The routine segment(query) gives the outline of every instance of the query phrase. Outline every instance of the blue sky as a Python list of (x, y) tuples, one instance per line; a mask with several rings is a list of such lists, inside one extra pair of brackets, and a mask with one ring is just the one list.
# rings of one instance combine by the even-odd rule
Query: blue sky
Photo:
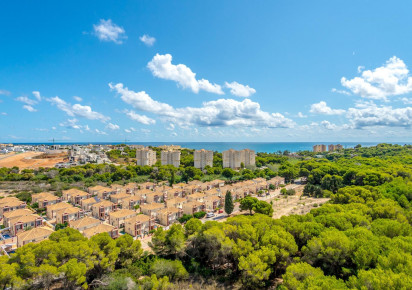
[(109, 141), (119, 142), (125, 139), (132, 141), (348, 141), (408, 142), (412, 141), (412, 60), (412, 21), (410, 17), (412, 3), (408, 1), (181, 1), (8, 1), (0, 4), (0, 122), (0, 142), (44, 142), (52, 138), (66, 142)]

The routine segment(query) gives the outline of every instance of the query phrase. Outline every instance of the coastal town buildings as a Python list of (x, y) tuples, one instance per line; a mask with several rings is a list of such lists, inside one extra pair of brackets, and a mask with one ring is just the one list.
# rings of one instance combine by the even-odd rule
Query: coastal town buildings
[(241, 168), (242, 164), (246, 167), (249, 166), (254, 166), (255, 164), (255, 151), (249, 149), (239, 150), (230, 149), (222, 152), (223, 163), (223, 167), (226, 168), (238, 169)]
[(194, 153), (194, 167), (196, 168), (203, 169), (207, 166), (213, 167), (213, 151), (201, 149), (202, 150), (195, 150)]
[(181, 152), (178, 150), (165, 150), (161, 152), (161, 164), (164, 165), (172, 165), (176, 167), (179, 167), (180, 165), (180, 158)]
[(153, 150), (148, 148), (145, 148), (141, 149), (137, 149), (136, 152), (136, 164), (139, 166), (153, 166), (156, 162), (156, 152)]

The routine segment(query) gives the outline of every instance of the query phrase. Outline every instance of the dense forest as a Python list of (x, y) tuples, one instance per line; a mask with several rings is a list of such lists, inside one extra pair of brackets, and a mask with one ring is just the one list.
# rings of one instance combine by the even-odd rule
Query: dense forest
[[(224, 222), (210, 221), (203, 223), (197, 219), (191, 219), (183, 225), (175, 224), (168, 230), (158, 229), (154, 234), (150, 245), (153, 253), (143, 252), (140, 242), (125, 235), (113, 241), (107, 234), (97, 235), (88, 240), (75, 230), (68, 228), (54, 232), (49, 240), (21, 247), (9, 258), (0, 256), (0, 287), (45, 288), (55, 285), (68, 288), (83, 287), (106, 289), (152, 289), (199, 288), (213, 287), (301, 289), (412, 289), (412, 146), (381, 144), (375, 147), (347, 149), (334, 153), (327, 153), (315, 158), (313, 153), (301, 152), (299, 158), (292, 159), (282, 154), (258, 154), (259, 166), (255, 169), (242, 169), (226, 179), (260, 176), (261, 172), (284, 176), (289, 181), (301, 176), (307, 181), (304, 194), (311, 196), (322, 196), (331, 197), (329, 202), (305, 215), (293, 215), (275, 219), (253, 210), (228, 219)], [(49, 182), (63, 181), (69, 183), (72, 178), (83, 178), (92, 181), (114, 182), (132, 180), (137, 176), (159, 177), (152, 174), (156, 169), (132, 166), (122, 167), (102, 165), (87, 165), (70, 169), (29, 171), (20, 172), (16, 169), (0, 169), (0, 180), (41, 180)], [(181, 179), (194, 177), (185, 175), (185, 170), (192, 166), (183, 166), (177, 170)], [(165, 174), (173, 169), (165, 168)], [(199, 286), (200, 281), (208, 281)], [(140, 170), (147, 170), (144, 175)]]

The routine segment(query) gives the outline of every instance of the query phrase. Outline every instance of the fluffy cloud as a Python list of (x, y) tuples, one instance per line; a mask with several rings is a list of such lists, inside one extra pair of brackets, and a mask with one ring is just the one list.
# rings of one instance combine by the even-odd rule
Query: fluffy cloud
[(37, 100), (40, 101), (42, 100), (40, 99), (42, 99), (39, 91), (33, 91), (32, 93)]
[(107, 133), (98, 129), (95, 129), (95, 132), (100, 135), (109, 135)]
[(155, 38), (150, 36), (146, 34), (142, 35), (144, 36), (139, 37), (140, 41), (142, 41), (145, 45), (150, 47), (153, 46), (156, 40)]
[(360, 128), (374, 126), (401, 127), (411, 127), (412, 123), (412, 107), (398, 108), (393, 108), (390, 106), (379, 106), (372, 104), (368, 106), (363, 106), (359, 108), (351, 108), (348, 110), (347, 117), (351, 123), (354, 128)]
[(337, 125), (330, 122), (326, 120), (323, 121), (319, 124), (323, 127), (328, 130), (335, 130), (337, 129)]
[(124, 129), (125, 132), (127, 133), (131, 133), (132, 131), (128, 129)]
[(306, 118), (307, 116), (302, 113), (303, 112), (298, 112), (297, 116), (300, 118)]
[(117, 84), (109, 84), (110, 88), (120, 94), (122, 100), (138, 110), (149, 112), (165, 118), (169, 121), (183, 126), (191, 125), (208, 126), (246, 126), (248, 127), (255, 126), (276, 128), (278, 127), (285, 128), (294, 127), (294, 122), (279, 113), (269, 113), (261, 110), (259, 103), (254, 102), (249, 99), (245, 99), (241, 102), (233, 99), (219, 99), (215, 101), (204, 102), (201, 107), (196, 108), (194, 107), (174, 108), (168, 104), (159, 102), (154, 100), (145, 92), (135, 92), (130, 90), (119, 83)]
[(107, 20), (101, 19), (99, 24), (97, 24), (93, 25), (95, 35), (102, 41), (111, 42), (113, 42), (117, 44), (121, 44), (123, 39), (126, 39), (127, 37), (123, 28), (115, 24), (109, 19)]
[(256, 90), (255, 89), (250, 87), (247, 85), (243, 85), (238, 83), (234, 81), (235, 82), (230, 83), (226, 82), (225, 85), (227, 88), (231, 88), (230, 89), (231, 94), (240, 97), (249, 97), (255, 93), (256, 93)]
[(154, 76), (163, 79), (172, 80), (176, 82), (182, 87), (191, 89), (195, 94), (202, 90), (212, 93), (219, 94), (224, 94), (220, 85), (211, 83), (205, 79), (196, 80), (196, 74), (190, 68), (183, 64), (176, 65), (172, 64), (172, 56), (169, 54), (162, 55), (156, 54), (147, 66)]
[(341, 80), (342, 85), (350, 90), (355, 94), (359, 95), (364, 98), (366, 98), (386, 101), (388, 97), (405, 94), (412, 91), (412, 77), (409, 76), (409, 70), (403, 61), (395, 56), (387, 61), (384, 65), (373, 70), (366, 70), (362, 71), (362, 67), (358, 68), (358, 71), (361, 72), (361, 76), (350, 79), (346, 79), (344, 76)]
[(23, 105), (23, 108), (30, 112), (35, 112), (38, 110), (36, 109), (30, 105)]
[(27, 105), (33, 106), (34, 105), (38, 103), (36, 100), (29, 99), (27, 96), (21, 96), (17, 98), (16, 97), (16, 101), (18, 101), (26, 104)]
[(91, 107), (89, 106), (85, 106), (78, 104), (71, 105), (60, 98), (56, 96), (56, 97), (48, 99), (48, 101), (52, 103), (54, 105), (59, 109), (63, 111), (68, 115), (72, 117), (76, 116), (77, 117), (81, 117), (92, 120), (99, 120), (103, 122), (110, 120), (110, 117), (104, 116), (103, 114), (93, 111)]
[(315, 104), (313, 104), (311, 105), (310, 112), (315, 114), (334, 115), (340, 115), (345, 113), (345, 110), (339, 109), (333, 109), (327, 106), (327, 103), (323, 101), (320, 102)]
[(78, 102), (82, 102), (83, 100), (81, 97), (77, 96), (72, 96), (74, 97), (72, 98)]
[(400, 100), (405, 104), (412, 104), (412, 98), (407, 98), (405, 97)]
[(156, 121), (155, 120), (150, 118), (145, 115), (140, 115), (133, 111), (126, 110), (124, 111), (129, 118), (135, 121), (145, 125), (151, 125), (156, 123)]
[(351, 95), (351, 93), (347, 91), (343, 90), (339, 90), (335, 88), (333, 88), (332, 87), (331, 92), (345, 95), (349, 95), (347, 96)]
[(111, 123), (109, 123), (106, 127), (106, 129), (114, 130), (118, 130), (120, 129), (119, 125)]

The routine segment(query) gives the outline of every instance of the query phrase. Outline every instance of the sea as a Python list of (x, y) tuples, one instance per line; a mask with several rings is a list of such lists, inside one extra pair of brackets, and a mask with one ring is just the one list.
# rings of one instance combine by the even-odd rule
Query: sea
[[(101, 145), (114, 145), (119, 144), (153, 146), (170, 145), (179, 145), (183, 148), (196, 149), (203, 149), (221, 152), (230, 149), (240, 150), (245, 149), (250, 149), (256, 152), (262, 152), (271, 153), (281, 151), (295, 152), (309, 150), (311, 151), (313, 146), (317, 144), (323, 144), (327, 145), (332, 144), (340, 144), (345, 148), (352, 148), (359, 144), (364, 147), (375, 146), (382, 142), (126, 142), (128, 143), (120, 142), (96, 142), (60, 143), (56, 142), (55, 145), (71, 145), (75, 144), (80, 145), (92, 144)], [(403, 145), (412, 143), (406, 142), (390, 142), (393, 144), (398, 144)], [(40, 143), (24, 143), (24, 145), (39, 145)], [(53, 143), (41, 143), (45, 145), (53, 145)], [(13, 144), (17, 145), (19, 144), (15, 143)]]

